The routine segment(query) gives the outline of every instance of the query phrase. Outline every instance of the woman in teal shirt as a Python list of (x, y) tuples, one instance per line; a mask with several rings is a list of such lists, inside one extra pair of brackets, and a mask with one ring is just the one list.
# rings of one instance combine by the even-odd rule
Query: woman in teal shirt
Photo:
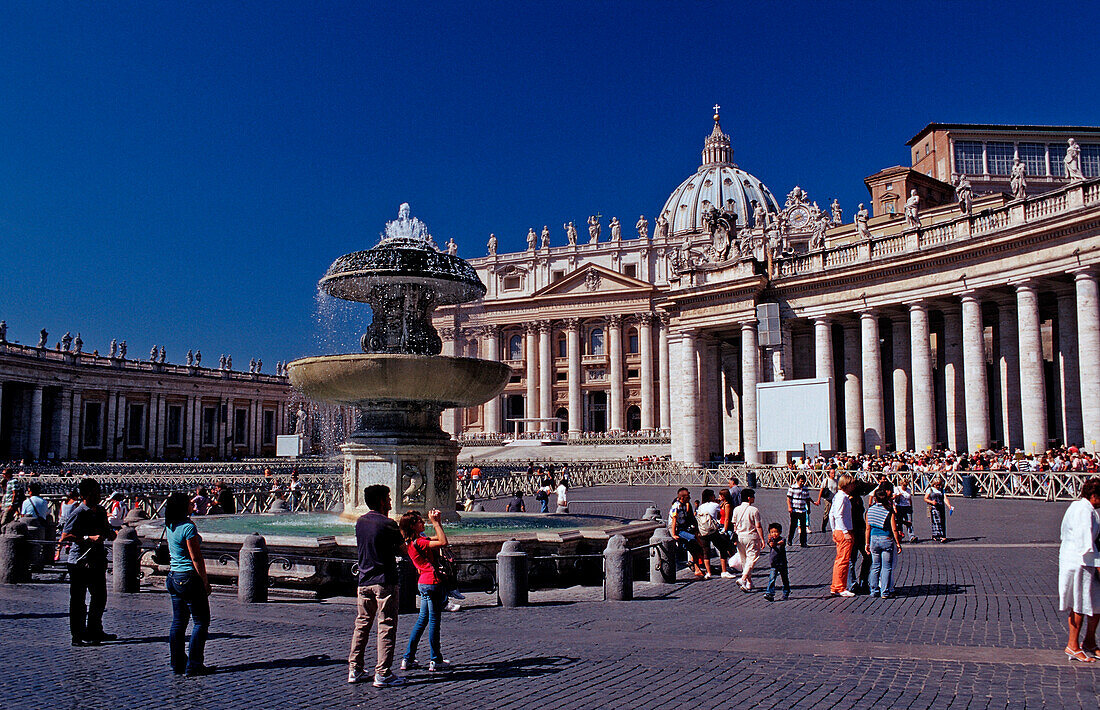
[[(205, 675), (213, 671), (212, 667), (204, 665), (204, 647), (207, 639), (210, 615), (208, 598), (211, 590), (201, 550), (201, 539), (194, 524), (189, 517), (193, 510), (191, 499), (185, 493), (175, 492), (169, 497), (165, 506), (165, 533), (170, 555), (170, 568), (166, 582), (172, 605), (173, 618), (169, 634), (171, 665), (173, 672), (190, 676)], [(194, 621), (188, 651), (184, 651), (186, 630), (189, 620)]]

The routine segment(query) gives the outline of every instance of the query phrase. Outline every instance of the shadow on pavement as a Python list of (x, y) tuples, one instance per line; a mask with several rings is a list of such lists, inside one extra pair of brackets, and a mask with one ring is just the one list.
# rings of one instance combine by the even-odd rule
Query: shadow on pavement
[(68, 612), (25, 612), (27, 613), (0, 614), (0, 621), (9, 620), (23, 620), (49, 618), (68, 618)]
[(347, 666), (347, 658), (334, 659), (326, 654), (316, 654), (302, 657), (264, 660), (232, 665), (219, 665), (216, 672), (217, 675), (228, 673), (247, 672), (253, 671), (292, 668), (312, 668), (339, 665)]
[(473, 681), (494, 678), (531, 678), (558, 673), (580, 662), (579, 659), (558, 656), (524, 658), (482, 663), (464, 663), (444, 672), (419, 675), (405, 674), (406, 686), (454, 681)]
[[(161, 635), (129, 638), (121, 637), (116, 641), (106, 643), (105, 645), (131, 645), (153, 643), (167, 643), (167, 633)], [(248, 634), (241, 634), (218, 632), (213, 632), (208, 635), (208, 640), (229, 639), (251, 639), (255, 637)]]
[(963, 585), (950, 583), (948, 584), (927, 584), (904, 586), (896, 586), (894, 597), (937, 596), (964, 594), (972, 585)]

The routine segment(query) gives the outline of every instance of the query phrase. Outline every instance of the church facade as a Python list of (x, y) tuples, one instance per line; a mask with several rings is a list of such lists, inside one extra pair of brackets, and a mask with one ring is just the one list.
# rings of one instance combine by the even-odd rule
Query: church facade
[[(1100, 437), (1100, 171), (1098, 129), (1079, 129), (1081, 143), (1067, 143), (1066, 130), (1029, 126), (1014, 142), (1012, 128), (933, 123), (914, 139), (914, 165), (881, 171), (866, 181), (873, 198), (846, 223), (836, 205), (819, 206), (798, 186), (778, 200), (761, 181), (737, 166), (716, 114), (699, 169), (675, 188), (652, 223), (643, 216), (632, 227), (595, 216), (580, 226), (565, 224), (566, 245), (550, 245), (549, 226), (528, 234), (528, 250), (500, 255), (491, 236), (488, 256), (470, 260), (489, 291), (479, 303), (438, 309), (435, 320), (447, 353), (502, 360), (513, 366), (513, 378), (502, 395), (480, 407), (444, 413), (446, 429), (469, 438), (551, 434), (568, 439), (635, 432), (670, 437), (673, 459), (695, 464), (729, 455), (753, 463), (784, 454), (757, 449), (756, 385), (767, 381), (831, 377), (839, 450), (859, 452), (937, 448), (968, 450), (1001, 445), (1032, 452), (1060, 442), (1093, 448)], [(1041, 145), (1043, 170), (1029, 189), (999, 156), (1008, 144), (1036, 170)]]

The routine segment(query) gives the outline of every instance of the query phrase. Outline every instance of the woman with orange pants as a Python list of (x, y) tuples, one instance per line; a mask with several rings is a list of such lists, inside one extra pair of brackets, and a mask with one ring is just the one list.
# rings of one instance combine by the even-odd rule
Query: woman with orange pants
[(852, 531), (852, 509), (850, 497), (853, 491), (855, 481), (851, 475), (846, 474), (841, 476), (838, 482), (838, 492), (830, 508), (829, 517), (837, 550), (833, 568), (833, 573), (830, 590), (832, 596), (852, 597), (856, 595), (847, 589), (849, 567), (851, 563), (851, 553), (854, 542)]

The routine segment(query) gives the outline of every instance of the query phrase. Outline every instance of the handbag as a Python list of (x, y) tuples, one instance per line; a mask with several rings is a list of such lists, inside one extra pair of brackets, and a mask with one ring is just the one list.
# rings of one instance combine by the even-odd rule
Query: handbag
[(433, 558), (432, 566), (438, 583), (452, 584), (455, 578), (455, 559), (453, 554), (448, 546), (436, 548), (436, 553)]
[(165, 539), (166, 533), (166, 524), (162, 528), (162, 533), (153, 554), (153, 561), (156, 565), (161, 566), (170, 564), (170, 553), (168, 544)]

